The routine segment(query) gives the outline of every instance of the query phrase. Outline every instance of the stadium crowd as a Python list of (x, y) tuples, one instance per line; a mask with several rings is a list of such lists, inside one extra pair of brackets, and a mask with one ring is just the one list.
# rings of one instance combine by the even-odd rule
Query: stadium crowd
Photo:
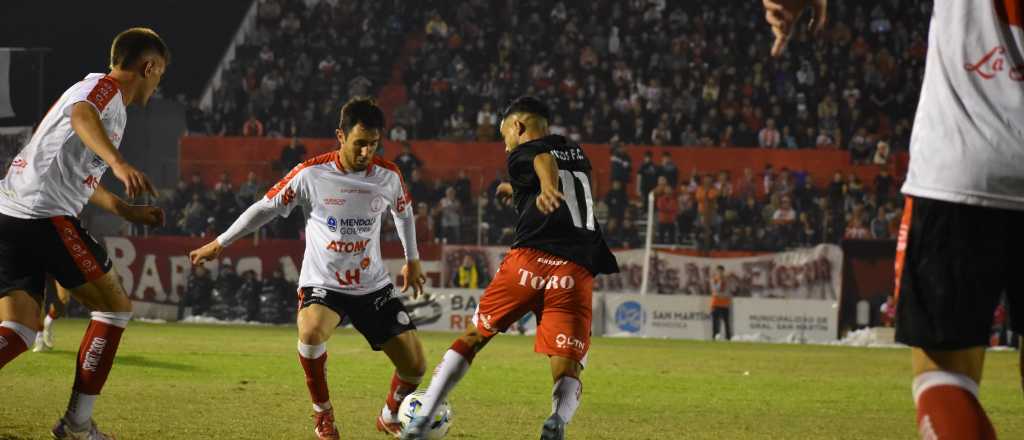
[[(773, 251), (827, 242), (837, 243), (844, 238), (869, 239), (894, 239), (902, 207), (895, 195), (899, 183), (884, 166), (872, 183), (863, 182), (855, 175), (812, 176), (800, 170), (776, 169), (770, 165), (760, 170), (745, 169), (739, 177), (725, 171), (692, 169), (684, 173), (667, 152), (657, 159), (649, 151), (636, 166), (618, 143), (613, 143), (610, 189), (595, 204), (595, 213), (612, 248), (641, 248), (646, 224), (646, 198), (639, 195), (655, 192), (655, 244), (693, 246), (705, 250), (736, 250)], [(418, 240), (452, 244), (511, 244), (515, 216), (511, 200), (494, 197), (496, 187), (505, 177), (499, 174), (474, 194), (470, 178), (462, 171), (449, 180), (424, 178), (426, 163), (406, 144), (386, 158), (394, 161), (407, 179), (407, 186), (415, 204)], [(259, 182), (253, 172), (236, 190), (226, 172), (210, 187), (195, 173), (159, 201), (168, 213), (168, 224), (156, 233), (176, 235), (211, 236), (225, 230), (240, 213), (264, 194), (270, 182)], [(301, 238), (304, 220), (297, 210), (287, 218), (270, 223), (263, 232), (267, 238)], [(283, 148), (277, 167), (282, 173), (305, 158), (305, 148), (294, 141)], [(382, 233), (385, 240), (397, 240), (389, 215), (384, 217)]]
[(296, 284), (286, 279), (280, 269), (274, 270), (269, 277), (260, 278), (251, 270), (238, 274), (229, 260), (223, 260), (216, 276), (204, 266), (200, 265), (190, 272), (184, 298), (179, 302), (178, 320), (193, 317), (215, 318), (221, 320), (237, 320), (281, 324), (293, 322)]

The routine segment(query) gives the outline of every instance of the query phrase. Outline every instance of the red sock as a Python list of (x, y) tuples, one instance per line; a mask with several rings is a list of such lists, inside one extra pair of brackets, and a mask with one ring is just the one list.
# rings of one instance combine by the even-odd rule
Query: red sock
[(299, 358), (305, 373), (307, 386), (314, 405), (321, 405), (330, 401), (326, 375), (326, 369), (327, 353), (325, 352), (313, 360), (305, 357), (300, 354)]
[(393, 414), (397, 414), (401, 403), (408, 395), (416, 390), (420, 382), (421, 378), (400, 377), (397, 371), (393, 375), (389, 393), (386, 400), (386, 404), (389, 411)]
[(922, 440), (960, 439), (969, 440), (996, 440), (996, 434), (991, 423), (972, 390), (976, 389), (976, 384), (965, 376), (946, 372), (936, 371), (924, 373), (915, 379), (915, 390), (917, 409), (917, 420), (919, 433)]
[(27, 350), (27, 346), (19, 334), (12, 329), (7, 327), (0, 326), (0, 370), (9, 362), (19, 355)]
[(102, 389), (110, 372), (124, 328), (111, 322), (106, 322), (93, 318), (86, 330), (78, 353), (75, 380), (73, 390), (80, 393), (90, 395), (98, 395)]

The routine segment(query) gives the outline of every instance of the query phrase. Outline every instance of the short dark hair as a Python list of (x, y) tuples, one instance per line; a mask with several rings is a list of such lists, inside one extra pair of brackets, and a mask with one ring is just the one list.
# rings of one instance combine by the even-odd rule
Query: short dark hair
[(160, 36), (153, 29), (137, 27), (123, 31), (116, 36), (111, 46), (110, 55), (110, 68), (129, 68), (139, 61), (145, 52), (150, 51), (158, 53), (166, 62), (170, 64), (170, 51)]
[(502, 114), (502, 119), (506, 118), (510, 115), (517, 113), (523, 113), (532, 114), (550, 121), (550, 111), (547, 105), (537, 97), (526, 95), (517, 98), (511, 101), (506, 107)]
[(356, 125), (361, 124), (367, 129), (383, 129), (385, 121), (383, 113), (376, 103), (374, 99), (367, 97), (357, 97), (351, 99), (345, 103), (341, 110), (340, 115), (338, 128), (347, 134)]

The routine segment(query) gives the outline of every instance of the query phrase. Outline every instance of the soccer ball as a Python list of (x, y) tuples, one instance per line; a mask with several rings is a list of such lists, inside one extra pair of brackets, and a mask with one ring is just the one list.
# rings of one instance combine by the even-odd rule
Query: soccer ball
[[(425, 438), (429, 440), (438, 440), (444, 438), (448, 433), (451, 426), (452, 414), (449, 402), (445, 401), (439, 404), (434, 417), (429, 423)], [(404, 430), (422, 407), (421, 399), (425, 393), (422, 391), (417, 391), (408, 395), (401, 404), (398, 412), (399, 420)]]

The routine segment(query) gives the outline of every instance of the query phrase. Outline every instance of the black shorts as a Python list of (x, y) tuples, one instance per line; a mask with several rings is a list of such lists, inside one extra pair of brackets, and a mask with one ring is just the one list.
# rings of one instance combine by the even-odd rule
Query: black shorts
[[(1009, 314), (1024, 314), (1024, 283), (1021, 251), (1024, 247), (1024, 211), (1002, 210), (907, 196), (896, 256), (896, 295), (898, 300), (896, 330), (896, 340), (907, 345), (934, 350), (956, 350), (988, 345), (995, 310), (1002, 296), (1006, 295)], [(1024, 331), (1024, 315), (1011, 317), (1015, 333)]]
[(351, 295), (316, 287), (304, 287), (300, 289), (300, 309), (316, 304), (327, 307), (338, 314), (342, 319), (349, 318), (354, 326), (365, 338), (374, 351), (379, 351), (386, 341), (408, 330), (417, 329), (392, 284), (390, 284), (379, 290), (365, 295)]
[(47, 274), (51, 275), (64, 287), (72, 289), (97, 279), (109, 272), (112, 264), (105, 250), (81, 225), (77, 218), (66, 216), (38, 219), (21, 219), (0, 214), (0, 298), (13, 290), (25, 290), (42, 306)]

